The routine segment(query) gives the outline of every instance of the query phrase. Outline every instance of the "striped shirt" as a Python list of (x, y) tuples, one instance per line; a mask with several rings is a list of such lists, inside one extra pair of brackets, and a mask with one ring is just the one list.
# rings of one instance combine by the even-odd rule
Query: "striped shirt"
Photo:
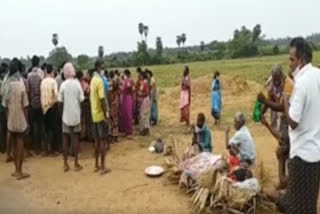
[(40, 69), (35, 67), (32, 70), (28, 75), (27, 81), (29, 89), (29, 91), (28, 89), (31, 106), (33, 108), (41, 108), (41, 97), (40, 90), (42, 78), (41, 79)]
[(41, 86), (41, 102), (43, 113), (44, 115), (56, 102), (57, 104), (58, 88), (57, 83), (54, 78), (50, 77), (47, 77), (42, 81)]

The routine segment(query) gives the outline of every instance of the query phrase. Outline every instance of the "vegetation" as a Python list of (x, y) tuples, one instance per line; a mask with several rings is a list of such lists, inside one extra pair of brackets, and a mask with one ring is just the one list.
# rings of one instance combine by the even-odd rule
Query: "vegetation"
[[(145, 66), (167, 64), (186, 63), (202, 61), (222, 60), (253, 57), (260, 56), (273, 56), (288, 53), (288, 44), (292, 38), (266, 39), (262, 34), (262, 26), (258, 24), (251, 30), (244, 26), (238, 29), (233, 32), (233, 38), (229, 41), (213, 41), (209, 43), (202, 41), (198, 45), (192, 46), (185, 46), (187, 40), (187, 36), (184, 32), (176, 36), (177, 47), (173, 48), (166, 48), (161, 37), (157, 37), (155, 43), (155, 49), (149, 48), (147, 40), (150, 28), (142, 22), (138, 24), (138, 31), (142, 40), (137, 42), (137, 50), (132, 52), (121, 52), (104, 55), (104, 49), (102, 45), (98, 46), (97, 56), (90, 57), (84, 54), (74, 57), (69, 54), (66, 47), (59, 47), (59, 36), (56, 32), (52, 36), (51, 41), (54, 47), (47, 58), (41, 56), (41, 62), (47, 62), (52, 63), (56, 68), (66, 61), (71, 61), (75, 64), (77, 69), (86, 70), (94, 66), (94, 61), (98, 58), (103, 59), (107, 68), (120, 67)], [(311, 43), (314, 50), (320, 50), (320, 34), (313, 34), (305, 38)], [(30, 66), (30, 56), (26, 58), (19, 59), (28, 67)], [(8, 62), (11, 60), (6, 58), (0, 59), (1, 62)]]

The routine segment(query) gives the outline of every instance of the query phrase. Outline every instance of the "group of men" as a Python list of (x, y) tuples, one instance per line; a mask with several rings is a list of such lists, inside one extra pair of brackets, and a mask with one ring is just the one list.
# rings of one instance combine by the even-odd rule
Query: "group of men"
[[(19, 180), (31, 176), (21, 170), (25, 154), (24, 149), (24, 141), (31, 128), (32, 132), (32, 144), (27, 146), (38, 154), (41, 150), (44, 155), (50, 152), (57, 152), (62, 148), (64, 159), (64, 171), (66, 172), (70, 170), (67, 158), (70, 151), (70, 146), (73, 146), (75, 160), (73, 168), (77, 171), (83, 169), (78, 160), (78, 155), (80, 147), (79, 140), (81, 128), (81, 115), (82, 103), (85, 99), (84, 92), (79, 80), (75, 78), (75, 70), (73, 66), (70, 62), (64, 64), (59, 75), (55, 78), (52, 65), (48, 64), (41, 69), (39, 65), (40, 60), (36, 55), (32, 59), (32, 66), (25, 79), (22, 74), (21, 62), (15, 58), (7, 65), (1, 64), (1, 91), (0, 124), (2, 153), (6, 150), (7, 154), (7, 162), (14, 161), (15, 167), (15, 172), (11, 174)], [(110, 172), (110, 169), (106, 168), (105, 163), (106, 145), (108, 145), (106, 136), (108, 123), (107, 124), (108, 115), (106, 107), (106, 95), (103, 82), (103, 78), (99, 69), (92, 73), (90, 88), (90, 99), (94, 139), (95, 141), (95, 171), (104, 174)], [(59, 145), (59, 136), (62, 132), (62, 145)], [(98, 67), (102, 67), (102, 62), (98, 62)]]
[[(291, 70), (290, 75), (292, 79), (284, 74), (280, 65), (278, 65), (273, 68), (271, 77), (268, 82), (268, 95), (266, 98), (261, 92), (257, 99), (263, 103), (261, 122), (266, 126), (279, 142), (279, 146), (276, 153), (279, 161), (279, 184), (277, 190), (286, 190), (284, 191), (276, 191), (270, 195), (271, 199), (275, 200), (280, 211), (290, 214), (313, 214), (317, 213), (317, 202), (319, 189), (320, 175), (320, 127), (319, 123), (320, 119), (320, 70), (312, 65), (312, 50), (307, 41), (299, 37), (292, 40), (290, 44), (289, 64)], [(264, 115), (269, 107), (272, 111), (272, 124), (267, 123)], [(286, 164), (288, 161), (288, 171), (286, 174)]]

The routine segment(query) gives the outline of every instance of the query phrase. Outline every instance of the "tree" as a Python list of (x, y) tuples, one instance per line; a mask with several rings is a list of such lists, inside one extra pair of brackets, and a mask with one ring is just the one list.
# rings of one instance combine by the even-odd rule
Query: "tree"
[(178, 46), (179, 47), (180, 47), (182, 40), (181, 41), (181, 36), (179, 35), (178, 34), (176, 38), (176, 42)]
[(49, 54), (48, 59), (47, 57), (47, 62), (52, 64), (53, 66), (58, 67), (63, 63), (65, 62), (72, 61), (72, 56), (70, 55), (65, 47), (57, 47), (56, 49), (52, 50)]
[(141, 65), (145, 65), (149, 64), (150, 60), (150, 56), (147, 49), (147, 45), (145, 41), (141, 41), (143, 42), (138, 42), (137, 52), (134, 55), (134, 64), (141, 66)]
[(141, 36), (141, 41), (143, 41), (144, 26), (144, 24), (143, 23), (139, 23), (138, 25), (138, 29), (139, 33)]
[(202, 41), (200, 43), (200, 50), (203, 51), (205, 50), (205, 43), (206, 42)]
[(181, 41), (183, 45), (184, 46), (187, 39), (186, 35), (184, 32), (181, 36)]
[(149, 27), (145, 25), (144, 28), (144, 32), (145, 40), (147, 43), (147, 38), (149, 31)]
[(158, 56), (162, 56), (163, 48), (162, 40), (161, 37), (157, 37), (156, 40), (156, 51)]
[(90, 57), (84, 54), (80, 55), (77, 58), (77, 63), (81, 70), (83, 70), (88, 69), (90, 65), (89, 66), (90, 61)]
[(262, 31), (261, 29), (261, 25), (259, 24), (257, 24), (253, 29), (252, 40), (253, 42), (257, 41), (257, 40), (259, 37)]
[(278, 45), (275, 45), (273, 48), (273, 53), (274, 55), (278, 55), (280, 51)]
[(59, 38), (57, 33), (54, 33), (52, 36), (52, 42), (56, 49), (56, 46), (57, 48)]
[(99, 46), (98, 49), (98, 57), (101, 59), (103, 59), (104, 54), (104, 50), (103, 46)]

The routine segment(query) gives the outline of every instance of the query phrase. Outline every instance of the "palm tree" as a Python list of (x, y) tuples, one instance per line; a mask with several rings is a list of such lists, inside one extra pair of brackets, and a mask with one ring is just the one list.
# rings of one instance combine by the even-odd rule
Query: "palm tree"
[(149, 31), (149, 27), (145, 25), (144, 28), (144, 32), (145, 40), (147, 43), (147, 38)]
[(100, 59), (102, 59), (104, 55), (104, 50), (103, 46), (99, 46), (98, 49), (98, 55)]
[(59, 34), (55, 33), (52, 35), (52, 42), (55, 47), (56, 48), (58, 44), (58, 38), (59, 40), (58, 35)]
[(138, 29), (140, 36), (141, 34), (141, 39), (143, 40), (144, 26), (144, 24), (143, 23), (139, 23), (138, 25)]
[(186, 35), (184, 32), (181, 36), (181, 41), (184, 47), (186, 40), (187, 40)]
[(176, 42), (178, 46), (179, 47), (180, 47), (182, 40), (181, 41), (181, 36), (179, 35), (178, 34), (176, 38)]

